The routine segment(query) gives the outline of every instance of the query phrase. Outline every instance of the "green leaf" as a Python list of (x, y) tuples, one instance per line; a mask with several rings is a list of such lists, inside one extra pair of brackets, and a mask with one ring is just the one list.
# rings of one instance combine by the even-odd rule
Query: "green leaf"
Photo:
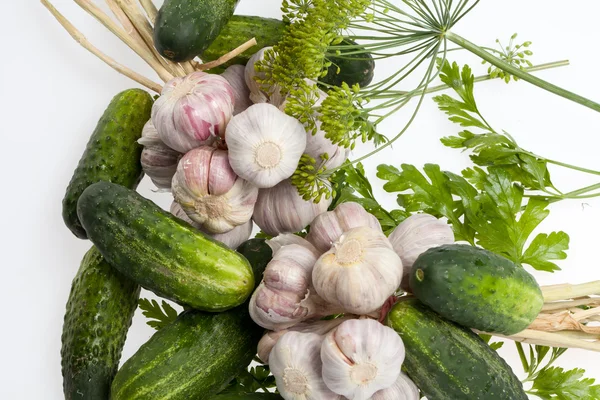
[(147, 324), (157, 330), (161, 329), (175, 320), (178, 315), (177, 311), (169, 304), (163, 300), (162, 303), (162, 309), (156, 300), (151, 300), (140, 298), (138, 303), (139, 307), (142, 311), (142, 314), (148, 318)]
[(525, 252), (521, 262), (530, 265), (537, 270), (552, 272), (560, 269), (557, 265), (549, 260), (564, 260), (567, 256), (565, 252), (569, 247), (569, 236), (564, 232), (560, 231), (547, 234), (541, 233), (537, 235)]
[(590, 378), (583, 378), (585, 371), (579, 368), (567, 371), (559, 367), (551, 367), (541, 371), (534, 381), (531, 393), (543, 399), (578, 400), (596, 400), (600, 398), (600, 385), (594, 385), (595, 380)]

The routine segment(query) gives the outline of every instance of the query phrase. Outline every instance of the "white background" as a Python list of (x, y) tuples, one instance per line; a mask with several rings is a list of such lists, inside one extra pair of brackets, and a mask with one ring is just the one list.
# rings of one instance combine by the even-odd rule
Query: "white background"
[[(62, 399), (60, 364), (60, 338), (64, 309), (72, 279), (90, 243), (76, 239), (64, 226), (61, 216), (61, 198), (87, 141), (105, 107), (116, 93), (136, 85), (112, 70), (76, 44), (39, 3), (33, 0), (3, 1), (3, 20), (0, 29), (2, 39), (0, 109), (1, 157), (1, 260), (0, 399)], [(553, 0), (539, 1), (505, 0), (501, 2), (484, 1), (455, 28), (456, 32), (481, 45), (493, 45), (496, 38), (505, 39), (517, 31), (521, 40), (533, 40), (534, 61), (539, 63), (569, 58), (571, 67), (538, 73), (542, 77), (592, 99), (600, 100), (600, 79), (598, 75), (597, 26), (600, 4), (594, 0), (565, 1)], [(476, 93), (481, 109), (492, 125), (510, 132), (523, 147), (550, 158), (599, 170), (600, 115), (524, 83), (507, 85), (496, 81), (478, 84)], [(568, 282), (577, 283), (600, 279), (599, 244), (600, 201), (590, 200), (585, 203), (575, 201), (558, 204), (542, 227), (543, 231), (564, 230), (572, 236), (569, 258), (560, 264), (564, 271), (553, 274), (535, 273), (541, 284)], [(469, 163), (465, 154), (442, 147), (438, 138), (458, 132), (428, 99), (414, 126), (397, 144), (366, 164), (375, 185), (379, 185), (373, 173), (378, 163), (412, 163), (420, 166), (427, 162), (440, 163), (443, 168), (457, 172)], [(55, 5), (99, 47), (121, 62), (157, 80), (141, 60), (70, 0), (55, 0)], [(600, 378), (600, 354), (574, 350), (567, 353), (558, 364), (567, 368), (584, 367), (590, 377)], [(597, 178), (566, 170), (552, 169), (555, 184), (566, 191), (597, 182)], [(237, 13), (278, 17), (279, 0), (242, 0)], [(129, 358), (152, 333), (137, 313), (124, 350), (123, 359)], [(149, 181), (145, 179), (139, 191), (166, 207), (170, 202), (169, 195), (152, 193)], [(381, 126), (382, 133), (393, 136), (403, 119), (401, 114)], [(466, 54), (452, 53), (456, 60), (470, 62), (479, 75), (486, 69)], [(506, 356), (517, 372), (521, 370), (513, 346), (507, 346)], [(392, 208), (395, 198), (378, 190), (382, 202)], [(394, 67), (393, 63), (377, 67), (378, 76)]]

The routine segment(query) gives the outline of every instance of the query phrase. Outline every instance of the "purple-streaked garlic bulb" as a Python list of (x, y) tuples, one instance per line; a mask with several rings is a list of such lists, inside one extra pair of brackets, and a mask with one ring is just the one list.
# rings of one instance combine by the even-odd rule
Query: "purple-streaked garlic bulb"
[(366, 211), (360, 204), (353, 202), (341, 203), (333, 210), (319, 215), (311, 222), (310, 231), (306, 238), (311, 243), (322, 253), (331, 249), (333, 243), (341, 237), (343, 233), (353, 228), (364, 226), (374, 229), (380, 232), (382, 231), (379, 221), (371, 214)]
[(152, 120), (162, 141), (167, 145), (178, 152), (185, 153), (192, 149), (214, 142), (216, 138), (223, 136), (227, 125), (233, 114), (235, 98), (234, 90), (224, 77), (200, 72), (195, 72), (182, 78), (175, 78), (165, 84), (160, 97), (155, 102), (152, 109)]
[(180, 205), (174, 201), (171, 206), (170, 210), (173, 215), (195, 227), (197, 229), (205, 233), (214, 239), (224, 244), (230, 248), (235, 249), (250, 238), (253, 228), (253, 224), (251, 220), (242, 225), (237, 226), (230, 231), (223, 233), (219, 233), (217, 234), (208, 232), (199, 224), (190, 219)]
[(256, 71), (255, 64), (260, 61), (265, 60), (265, 51), (272, 49), (272, 47), (265, 47), (253, 55), (249, 60), (245, 68), (245, 80), (250, 92), (250, 98), (253, 103), (269, 103), (279, 108), (285, 101), (285, 96), (281, 94), (281, 89), (278, 85), (268, 86), (257, 81), (265, 78), (265, 73)]
[(176, 202), (180, 205), (191, 220), (197, 223), (205, 230), (211, 233), (226, 233), (238, 226), (246, 224), (252, 216), (258, 193), (258, 189), (248, 182), (240, 178), (234, 173), (229, 164), (227, 152), (207, 146), (202, 146), (185, 154), (178, 164), (177, 171), (173, 179), (172, 190)]
[(374, 320), (368, 319), (353, 319), (344, 322), (325, 337), (321, 350), (321, 358), (323, 363), (322, 376), (328, 388), (350, 400), (367, 400), (377, 392), (390, 387), (397, 381), (405, 355), (405, 349), (401, 338), (394, 330)]
[(270, 369), (275, 377), (278, 391), (285, 400), (342, 400), (341, 396), (332, 392), (324, 383), (321, 372), (322, 366), (320, 350), (323, 339), (322, 336), (312, 333), (288, 332), (278, 340), (270, 355)]
[(390, 387), (376, 392), (371, 398), (371, 400), (420, 400), (421, 396), (417, 387), (411, 379), (405, 374), (402, 371), (395, 383)]
[(303, 125), (296, 119), (287, 115), (274, 106), (267, 104), (255, 104), (233, 118), (227, 126), (225, 140), (228, 147), (231, 167), (239, 176), (260, 188), (270, 188), (292, 176), (306, 147), (306, 132)]
[(254, 103), (250, 99), (250, 91), (246, 83), (245, 76), (245, 66), (236, 64), (227, 68), (221, 75), (223, 77), (228, 81), (234, 91), (235, 99), (235, 105), (233, 115), (236, 115), (244, 111)]
[(314, 253), (320, 255), (321, 253), (309, 242), (304, 238), (300, 236), (294, 234), (288, 233), (284, 233), (286, 234), (281, 234), (266, 241), (267, 244), (271, 249), (274, 255), (281, 247), (292, 244), (296, 244), (305, 247)]
[(160, 189), (170, 189), (173, 177), (176, 171), (178, 162), (182, 155), (178, 152), (165, 145), (160, 138), (151, 120), (149, 120), (144, 127), (142, 133), (142, 138), (137, 141), (144, 147), (141, 156), (141, 164), (145, 174), (149, 176), (154, 184)]
[(265, 189), (260, 190), (253, 217), (254, 222), (266, 233), (272, 236), (278, 235), (282, 233), (290, 233), (299, 232), (311, 223), (315, 217), (326, 212), (333, 199), (322, 198), (319, 203), (304, 200), (298, 193), (297, 189), (293, 186), (289, 180), (285, 180), (273, 188)]

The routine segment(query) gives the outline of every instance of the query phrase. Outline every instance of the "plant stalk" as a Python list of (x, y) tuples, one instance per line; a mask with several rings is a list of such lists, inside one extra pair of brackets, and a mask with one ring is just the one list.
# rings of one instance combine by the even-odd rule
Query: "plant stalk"
[(523, 80), (557, 95), (577, 103), (594, 110), (600, 113), (600, 104), (591, 100), (564, 89), (559, 87), (544, 80), (536, 77), (500, 59), (471, 42), (452, 32), (445, 32), (445, 38), (469, 51), (495, 66)]

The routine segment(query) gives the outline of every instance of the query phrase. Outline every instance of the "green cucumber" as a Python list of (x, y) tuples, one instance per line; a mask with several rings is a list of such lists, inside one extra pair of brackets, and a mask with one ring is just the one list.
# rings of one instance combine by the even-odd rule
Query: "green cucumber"
[(109, 263), (131, 279), (160, 296), (197, 309), (207, 311), (222, 311), (242, 304), (250, 295), (254, 287), (254, 277), (248, 261), (242, 256), (170, 214), (132, 190), (107, 182), (99, 182), (87, 188), (81, 196), (78, 205), (78, 215), (90, 239), (99, 249)]
[(220, 394), (210, 399), (212, 400), (284, 400), (281, 396), (277, 394), (271, 394), (263, 393), (255, 392), (257, 393), (231, 394)]
[(464, 326), (486, 332), (513, 335), (527, 328), (537, 317), (544, 303), (542, 292), (534, 277), (522, 268), (511, 261), (492, 252), (468, 245), (452, 244), (430, 249), (424, 253), (415, 261), (410, 278), (410, 285), (415, 296), (442, 316)]
[[(193, 310), (182, 313), (174, 322), (158, 331), (122, 366), (114, 380), (111, 390), (111, 400), (157, 400), (161, 399), (178, 400), (200, 400), (209, 399), (225, 388), (232, 379), (246, 369), (255, 355), (258, 343), (263, 333), (263, 329), (254, 324), (248, 313), (248, 302), (239, 307), (222, 313), (209, 313)], [(257, 261), (253, 264), (254, 275), (260, 276), (271, 257), (271, 252), (262, 241), (251, 241), (241, 246), (242, 254)]]
[(64, 319), (61, 355), (64, 393), (66, 399), (106, 400), (109, 396), (111, 383), (117, 371), (122, 349), (136, 308), (140, 290), (139, 286), (126, 278), (107, 263), (96, 248), (92, 247), (84, 257), (79, 270), (73, 281)]
[(387, 325), (396, 330), (403, 340), (406, 351), (406, 357), (403, 366), (411, 378), (429, 400), (527, 400), (528, 398), (519, 379), (515, 376), (508, 364), (477, 335), (471, 331), (443, 318), (415, 299), (398, 302), (387, 315)]
[[(286, 25), (282, 20), (252, 16), (242, 16), (234, 15), (225, 26), (218, 37), (214, 41), (201, 55), (202, 60), (206, 62), (213, 61), (254, 37), (256, 38), (258, 45), (237, 56), (220, 67), (209, 72), (220, 73), (222, 69), (235, 64), (245, 65), (253, 54), (259, 49), (275, 45), (282, 39)], [(357, 83), (363, 88), (373, 81), (375, 63), (371, 54), (362, 54), (360, 55), (351, 55), (344, 57), (331, 57), (333, 63), (330, 67), (326, 76), (319, 80), (323, 83), (334, 86), (340, 86), (344, 82), (351, 86)], [(356, 44), (356, 42), (346, 38), (340, 45)]]
[(160, 9), (155, 21), (154, 32), (154, 44), (159, 53), (168, 59), (177, 62), (187, 61), (202, 53), (218, 36), (232, 16), (240, 0), (166, 0)]
[(88, 238), (77, 216), (76, 207), (79, 196), (91, 184), (101, 181), (107, 181), (116, 183), (132, 189), (136, 188), (143, 175), (140, 159), (142, 148), (136, 141), (141, 137), (143, 126), (150, 118), (153, 99), (147, 92), (137, 89), (131, 89), (120, 93), (114, 97), (98, 123), (89, 141), (70, 182), (63, 200), (63, 219), (68, 228), (79, 238)]

